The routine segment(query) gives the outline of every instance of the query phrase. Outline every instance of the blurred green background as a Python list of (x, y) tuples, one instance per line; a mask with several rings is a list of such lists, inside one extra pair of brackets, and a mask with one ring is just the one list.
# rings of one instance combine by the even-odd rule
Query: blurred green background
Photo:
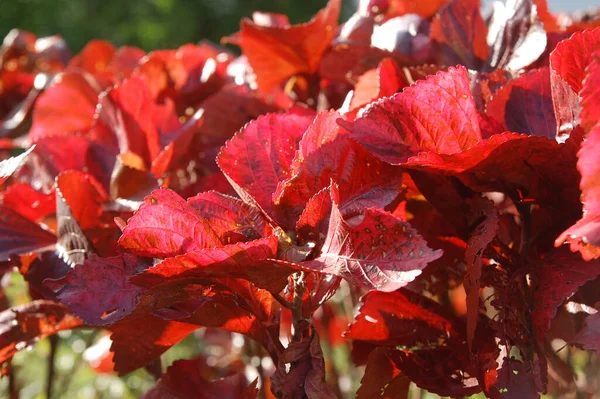
[[(60, 34), (65, 38), (71, 50), (76, 53), (90, 40), (94, 38), (106, 39), (117, 45), (132, 45), (148, 50), (160, 48), (174, 48), (186, 43), (195, 42), (205, 38), (218, 43), (221, 37), (231, 34), (238, 30), (240, 18), (251, 15), (254, 10), (278, 12), (289, 15), (292, 22), (305, 22), (326, 4), (326, 0), (130, 0), (0, 0), (0, 36), (4, 37), (12, 28), (19, 28), (31, 31), (40, 36)], [(352, 13), (354, 0), (344, 0), (343, 18), (347, 19)]]

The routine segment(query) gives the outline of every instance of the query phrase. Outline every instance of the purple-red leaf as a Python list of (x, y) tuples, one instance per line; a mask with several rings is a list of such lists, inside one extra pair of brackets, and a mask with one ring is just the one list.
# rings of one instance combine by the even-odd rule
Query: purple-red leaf
[(518, 78), (510, 81), (495, 93), (487, 105), (486, 113), (499, 122), (509, 131), (550, 138), (554, 138), (556, 134), (556, 124), (550, 86), (550, 73), (548, 68), (542, 68), (522, 75)]

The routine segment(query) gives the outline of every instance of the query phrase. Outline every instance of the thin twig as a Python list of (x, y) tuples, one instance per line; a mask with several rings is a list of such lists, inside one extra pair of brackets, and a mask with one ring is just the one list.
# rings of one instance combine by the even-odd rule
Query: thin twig
[(8, 368), (8, 382), (9, 398), (12, 399), (19, 399), (19, 390), (15, 376), (15, 370), (14, 366), (11, 361), (9, 361)]
[(292, 306), (292, 304), (280, 294), (278, 293), (274, 293), (276, 294), (272, 294), (275, 299), (285, 308), (289, 310), (291, 310)]
[(55, 362), (56, 354), (59, 342), (59, 338), (58, 335), (52, 335), (49, 337), (50, 345), (50, 352), (47, 359), (48, 363), (48, 368), (46, 388), (46, 398), (50, 399), (54, 396), (52, 396), (54, 378), (55, 370)]

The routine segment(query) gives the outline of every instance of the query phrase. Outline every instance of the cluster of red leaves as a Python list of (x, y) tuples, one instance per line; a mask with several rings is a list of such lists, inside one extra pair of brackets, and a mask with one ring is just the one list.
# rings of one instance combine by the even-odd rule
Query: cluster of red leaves
[[(352, 346), (352, 360), (366, 368), (357, 398), (398, 398), (407, 396), (409, 382), (438, 395), (460, 397), (482, 392), (490, 398), (536, 398), (550, 387), (574, 388), (573, 373), (550, 346), (556, 337), (584, 350), (600, 350), (600, 313), (594, 313), (600, 272), (600, 31), (598, 13), (579, 18), (551, 14), (543, 0), (517, 0), (498, 5), (487, 19), (481, 13), (479, 0), (424, 1), (364, 0), (349, 21), (339, 27), (340, 0), (332, 0), (308, 23), (291, 26), (287, 16), (260, 12), (242, 21), (240, 31), (223, 41), (240, 46), (242, 57), (207, 42), (151, 52), (94, 40), (72, 59), (60, 38), (37, 39), (27, 32), (11, 32), (0, 52), (0, 152), (0, 260), (4, 273), (17, 267), (28, 283), (33, 303), (0, 312), (0, 362), (7, 362), (19, 348), (65, 328), (94, 327), (110, 330), (115, 371), (123, 374), (144, 366), (199, 327), (212, 327), (245, 335), (259, 344), (276, 365), (270, 379), (259, 382), (278, 398), (334, 398), (341, 392), (327, 378), (321, 343)], [(233, 369), (211, 382), (199, 359), (175, 363), (146, 397), (255, 397), (258, 386)], [(335, 326), (345, 322), (333, 297), (341, 287), (362, 300), (357, 314), (341, 337)], [(561, 322), (579, 326), (569, 333), (550, 325), (560, 311)], [(562, 312), (574, 304), (588, 313)], [(452, 294), (464, 288), (463, 299)], [(287, 347), (279, 338), (292, 337)]]

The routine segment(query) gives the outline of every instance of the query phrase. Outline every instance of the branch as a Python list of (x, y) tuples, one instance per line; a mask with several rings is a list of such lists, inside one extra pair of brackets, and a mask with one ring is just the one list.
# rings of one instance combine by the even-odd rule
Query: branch
[(301, 342), (304, 334), (304, 330), (306, 326), (303, 315), (302, 302), (303, 297), (306, 287), (306, 276), (305, 272), (300, 272), (294, 276), (294, 298), (291, 309), (292, 315), (292, 323), (293, 327), (292, 342)]
[(57, 349), (59, 342), (59, 337), (56, 335), (49, 336), (50, 346), (50, 352), (47, 359), (48, 363), (48, 370), (46, 388), (46, 398), (51, 399), (52, 398), (53, 384), (54, 380), (55, 368), (55, 360)]

